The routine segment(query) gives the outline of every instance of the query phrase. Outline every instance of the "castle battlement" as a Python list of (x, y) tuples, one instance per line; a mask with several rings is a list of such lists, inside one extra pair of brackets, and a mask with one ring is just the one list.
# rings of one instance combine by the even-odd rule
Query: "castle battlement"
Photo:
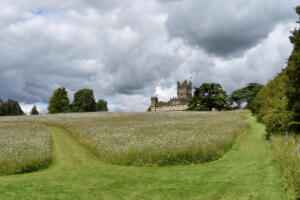
[(160, 102), (158, 101), (158, 97), (151, 97), (151, 112), (164, 111), (180, 111), (185, 110), (188, 108), (188, 104), (192, 98), (192, 82), (186, 80), (182, 82), (182, 83), (178, 81), (177, 84), (177, 97), (173, 97), (167, 102)]

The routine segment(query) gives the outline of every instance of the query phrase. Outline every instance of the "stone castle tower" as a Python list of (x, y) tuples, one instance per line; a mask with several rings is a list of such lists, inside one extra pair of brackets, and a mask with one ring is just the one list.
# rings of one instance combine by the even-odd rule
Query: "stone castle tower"
[(182, 82), (182, 83), (178, 81), (177, 84), (177, 97), (175, 97), (171, 98), (168, 102), (159, 102), (157, 97), (151, 97), (151, 110), (152, 112), (161, 111), (180, 111), (185, 110), (188, 108), (188, 104), (190, 101), (192, 97), (192, 82), (186, 80)]
[(158, 103), (158, 97), (151, 97), (151, 106), (156, 106)]
[(178, 80), (177, 85), (177, 98), (183, 102), (187, 103), (191, 100), (192, 96), (192, 82), (190, 81), (185, 80), (185, 81), (181, 83)]

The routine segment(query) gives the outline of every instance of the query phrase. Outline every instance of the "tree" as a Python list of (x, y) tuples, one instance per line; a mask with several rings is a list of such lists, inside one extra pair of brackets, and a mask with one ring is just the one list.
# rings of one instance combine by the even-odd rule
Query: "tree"
[(0, 97), (0, 106), (3, 102), (3, 101)]
[(242, 104), (245, 102), (246, 102), (245, 97), (244, 90), (242, 89), (238, 89), (234, 91), (229, 98), (229, 101), (231, 105), (237, 104), (235, 105), (239, 108), (237, 109), (241, 109)]
[(102, 99), (98, 100), (98, 101), (96, 105), (96, 111), (106, 111), (107, 112), (109, 110), (107, 106), (107, 102), (105, 100)]
[(11, 116), (24, 115), (24, 113), (21, 108), (18, 102), (10, 99), (9, 100), (5, 102), (0, 105), (0, 116)]
[[(288, 109), (293, 112), (293, 121), (291, 122), (293, 131), (295, 131), (300, 132), (300, 29), (298, 28), (293, 31), (291, 36), (290, 39), (291, 42), (294, 46), (292, 53), (289, 58), (288, 62), (287, 75), (287, 89), (286, 93), (288, 100)], [(298, 15), (300, 15), (300, 6), (297, 6), (295, 10)], [(300, 24), (300, 21), (296, 22)]]
[(258, 119), (266, 124), (266, 128), (269, 137), (272, 134), (285, 134), (288, 128), (288, 124), (291, 119), (291, 112), (287, 108), (287, 104), (288, 100), (286, 95), (287, 81), (287, 72), (286, 74), (287, 69), (285, 69), (274, 78), (274, 79), (269, 81), (259, 92), (256, 97), (254, 101), (256, 106)]
[(243, 103), (246, 103), (246, 109), (250, 109), (253, 113), (257, 112), (257, 110), (256, 105), (254, 100), (258, 93), (263, 87), (263, 85), (256, 83), (249, 83), (246, 87), (238, 89), (233, 92), (230, 97), (230, 103), (231, 105), (236, 104), (240, 108)]
[(59, 113), (65, 113), (70, 111), (69, 104), (69, 100), (67, 92), (65, 88), (59, 88), (55, 90), (49, 100), (49, 103), (48, 110), (50, 114)]
[(80, 90), (74, 94), (74, 101), (72, 105), (72, 111), (75, 112), (92, 112), (96, 111), (96, 104), (93, 91), (92, 89), (82, 89)]
[(34, 105), (31, 111), (31, 115), (39, 115), (39, 113), (36, 106)]
[(200, 111), (211, 111), (214, 109), (220, 110), (225, 110), (227, 107), (228, 103), (226, 91), (223, 90), (221, 85), (216, 83), (203, 83), (199, 88), (195, 88), (194, 96), (189, 104), (189, 110)]

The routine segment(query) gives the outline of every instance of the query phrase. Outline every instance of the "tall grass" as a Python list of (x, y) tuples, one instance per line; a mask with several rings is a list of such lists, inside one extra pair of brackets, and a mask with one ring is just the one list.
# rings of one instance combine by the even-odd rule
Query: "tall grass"
[(282, 178), (286, 193), (286, 199), (289, 200), (296, 200), (300, 199), (300, 156), (298, 152), (297, 152), (295, 140), (296, 136), (289, 136), (288, 138), (284, 136), (273, 136), (272, 139), (272, 143), (274, 147), (275, 151), (276, 158), (277, 162), (281, 165)]
[[(84, 113), (35, 116), (12, 117), (2, 118), (2, 121), (10, 121), (10, 128), (6, 128), (2, 135), (4, 143), (0, 146), (6, 153), (2, 161), (2, 172), (19, 173), (26, 171), (30, 171), (47, 165), (50, 161), (50, 140), (49, 136), (41, 126), (36, 124), (45, 124), (59, 126), (68, 130), (84, 144), (88, 146), (93, 152), (106, 161), (114, 164), (123, 165), (146, 166), (159, 166), (179, 164), (202, 163), (217, 160), (230, 150), (237, 137), (244, 132), (248, 127), (245, 118), (246, 112), (173, 112), (171, 113)], [(14, 150), (9, 151), (10, 145), (2, 146), (11, 143)], [(23, 123), (16, 123), (21, 120)], [(32, 124), (37, 125), (32, 128)]]
[(41, 126), (35, 123), (25, 122), (8, 122), (0, 121), (0, 175), (6, 175), (22, 173), (30, 172), (35, 171), (39, 169), (47, 167), (51, 162), (51, 139), (49, 133)]
[(99, 113), (72, 114), (51, 116), (46, 116), (40, 120), (49, 123), (57, 124), (67, 129), (75, 135), (83, 143), (90, 147), (92, 151), (102, 158), (111, 163), (121, 165), (147, 166), (151, 166), (155, 165), (159, 166), (179, 164), (202, 163), (217, 160), (230, 150), (237, 137), (244, 132), (248, 126), (244, 119), (246, 112), (219, 112), (215, 113), (207, 112), (175, 112), (171, 113), (109, 113), (105, 114)]

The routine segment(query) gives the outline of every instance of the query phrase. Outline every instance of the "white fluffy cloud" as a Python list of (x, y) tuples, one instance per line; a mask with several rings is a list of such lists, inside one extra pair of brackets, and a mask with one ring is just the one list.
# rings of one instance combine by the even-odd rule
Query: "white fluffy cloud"
[(67, 87), (71, 93), (82, 88), (90, 88), (94, 89), (96, 97), (108, 100), (111, 111), (145, 111), (150, 103), (150, 96), (157, 94), (163, 101), (176, 94), (175, 85), (178, 80), (193, 78), (194, 86), (211, 81), (220, 82), (226, 90), (230, 91), (253, 81), (264, 83), (270, 78), (280, 71), (291, 50), (291, 46), (288, 40), (289, 32), (294, 26), (295, 16), (292, 10), (293, 3), (288, 3), (281, 0), (247, 2), (239, 0), (231, 0), (225, 4), (217, 0), (209, 1), (185, 0), (171, 1), (154, 0), (144, 1), (121, 0), (85, 1), (81, 0), (49, 1), (30, 0), (21, 2), (16, 0), (3, 0), (0, 9), (0, 97), (5, 99), (12, 98), (22, 102), (23, 107), (39, 102), (43, 103), (42, 110), (45, 111), (47, 101), (53, 90), (59, 87)]

